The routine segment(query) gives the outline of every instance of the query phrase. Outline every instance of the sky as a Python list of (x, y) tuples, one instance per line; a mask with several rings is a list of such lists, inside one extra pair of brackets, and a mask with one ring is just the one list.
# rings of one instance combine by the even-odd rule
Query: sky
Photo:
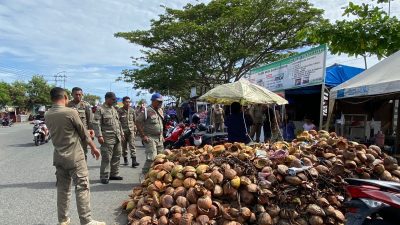
[[(150, 19), (155, 19), (165, 11), (160, 5), (175, 8), (181, 8), (188, 3), (195, 3), (196, 0), (65, 0), (0, 0), (0, 79), (9, 82), (17, 80), (29, 80), (33, 74), (42, 74), (48, 82), (55, 84), (54, 75), (66, 75), (65, 87), (70, 89), (78, 85), (86, 92), (104, 97), (105, 92), (112, 90), (120, 97), (128, 95), (137, 100), (141, 98), (149, 98), (148, 94), (136, 97), (137, 90), (132, 90), (132, 84), (116, 81), (123, 69), (133, 68), (131, 58), (141, 56), (140, 46), (133, 45), (124, 39), (113, 37), (116, 32), (150, 28)], [(317, 7), (325, 10), (325, 16), (332, 20), (341, 19), (342, 8), (348, 4), (348, 0), (309, 0)], [(335, 56), (328, 54), (327, 61), (327, 66), (338, 63), (360, 67), (364, 66), (362, 58), (350, 58), (345, 55)], [(400, 1), (395, 0), (392, 4), (391, 13), (400, 18)], [(377, 58), (373, 57), (368, 60), (369, 67), (378, 62)], [(57, 86), (63, 86), (63, 82), (58, 81)], [(358, 3), (369, 1), (353, 0)], [(387, 10), (386, 4), (383, 9)]]

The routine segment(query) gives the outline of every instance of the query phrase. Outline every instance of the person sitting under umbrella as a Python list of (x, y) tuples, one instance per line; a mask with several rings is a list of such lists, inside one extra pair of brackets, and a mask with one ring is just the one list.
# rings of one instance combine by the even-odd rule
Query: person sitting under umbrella
[(243, 114), (241, 111), (241, 106), (239, 102), (233, 102), (231, 105), (231, 113), (227, 118), (225, 121), (225, 125), (227, 126), (228, 137), (228, 141), (232, 143), (235, 142), (247, 143), (251, 142), (246, 131), (246, 127)]

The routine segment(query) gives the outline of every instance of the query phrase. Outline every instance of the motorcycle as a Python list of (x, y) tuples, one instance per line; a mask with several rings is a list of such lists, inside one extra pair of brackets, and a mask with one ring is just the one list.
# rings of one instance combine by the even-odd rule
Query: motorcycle
[(164, 148), (170, 149), (179, 139), (182, 134), (185, 130), (186, 129), (186, 125), (181, 123), (174, 127), (173, 130), (168, 133), (167, 134), (164, 143)]
[(343, 204), (347, 208), (346, 219), (346, 225), (392, 225), (399, 224), (400, 218), (400, 184), (395, 182), (364, 179), (354, 179), (350, 178), (345, 180), (348, 184), (346, 189), (351, 199)]
[(45, 129), (45, 125), (44, 121), (38, 120), (34, 120), (36, 121), (33, 121), (34, 126), (33, 127), (33, 134), (34, 138), (33, 140), (36, 146), (39, 146), (40, 144), (45, 142), (46, 144), (48, 141), (48, 137), (47, 139)]
[(2, 119), (1, 123), (3, 127), (7, 127), (5, 126), (11, 127), (13, 124), (12, 120), (7, 118), (3, 119)]

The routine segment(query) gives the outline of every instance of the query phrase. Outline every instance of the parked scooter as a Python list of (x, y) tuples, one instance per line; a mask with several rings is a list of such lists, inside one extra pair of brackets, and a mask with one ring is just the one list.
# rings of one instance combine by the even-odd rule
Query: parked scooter
[(346, 219), (346, 225), (395, 225), (400, 223), (400, 184), (395, 182), (382, 181), (378, 180), (360, 179), (352, 179), (345, 179), (348, 184), (346, 189), (351, 198), (349, 201), (345, 202), (345, 207), (347, 208)]
[(33, 122), (34, 126), (33, 127), (33, 134), (34, 138), (33, 140), (35, 145), (38, 146), (43, 143), (47, 143), (48, 141), (48, 137), (46, 137), (45, 126), (45, 122), (40, 120), (36, 120), (34, 121)]
[(12, 120), (8, 118), (3, 118), (1, 122), (2, 126), (4, 127), (9, 126), (7, 127), (11, 127), (13, 124)]

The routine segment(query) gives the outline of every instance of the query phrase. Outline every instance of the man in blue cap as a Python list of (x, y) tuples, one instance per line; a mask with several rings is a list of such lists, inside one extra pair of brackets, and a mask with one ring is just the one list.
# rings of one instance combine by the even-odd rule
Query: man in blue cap
[(162, 107), (163, 99), (162, 95), (158, 93), (154, 93), (151, 98), (151, 105), (145, 108), (144, 112), (141, 112), (136, 121), (137, 126), (137, 130), (142, 139), (145, 146), (146, 157), (146, 161), (144, 165), (142, 171), (145, 175), (149, 170), (152, 163), (157, 154), (162, 153), (164, 149), (163, 144), (164, 139), (163, 136), (163, 112), (161, 108)]

